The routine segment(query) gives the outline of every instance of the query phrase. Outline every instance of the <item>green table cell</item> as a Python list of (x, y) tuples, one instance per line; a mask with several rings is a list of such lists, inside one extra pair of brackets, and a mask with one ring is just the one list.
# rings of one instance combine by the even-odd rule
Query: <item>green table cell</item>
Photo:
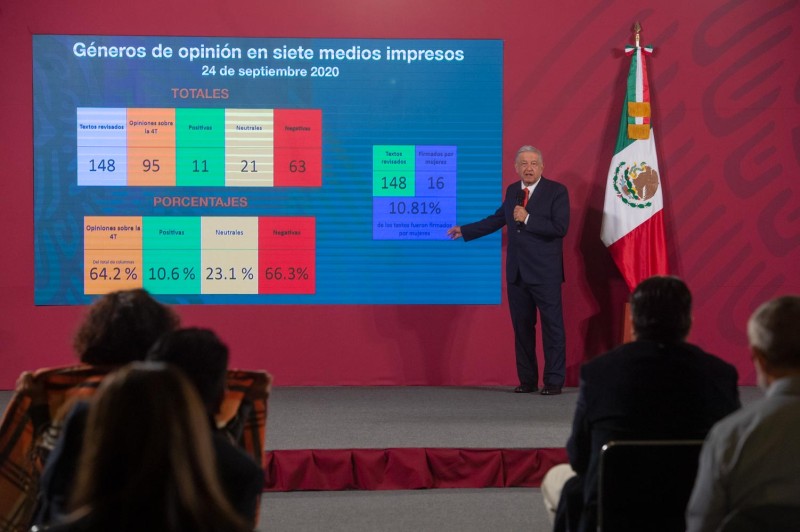
[(144, 272), (144, 288), (154, 294), (200, 294), (201, 282), (201, 253), (199, 249), (191, 250), (151, 250), (145, 249), (143, 253)]
[(175, 110), (176, 122), (176, 145), (180, 148), (225, 148), (225, 109), (193, 109), (179, 108)]
[(408, 173), (399, 171), (387, 172), (376, 172), (373, 173), (373, 196), (383, 197), (388, 196), (393, 197), (397, 196), (404, 197), (410, 197), (415, 195), (415, 175), (413, 171)]
[(142, 219), (142, 247), (146, 250), (199, 250), (201, 246), (201, 218), (193, 216), (160, 217), (154, 216), (149, 216)]
[(373, 145), (373, 171), (378, 172), (401, 172), (413, 176), (415, 169), (416, 156), (414, 145)]
[(176, 186), (225, 186), (225, 148), (183, 148), (179, 147), (176, 151)]

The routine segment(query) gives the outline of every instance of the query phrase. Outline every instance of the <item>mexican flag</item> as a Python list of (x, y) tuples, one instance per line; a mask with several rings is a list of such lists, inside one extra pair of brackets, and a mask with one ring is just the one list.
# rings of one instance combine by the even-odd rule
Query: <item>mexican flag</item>
[(647, 277), (666, 274), (668, 270), (663, 218), (663, 204), (661, 184), (653, 130), (651, 122), (650, 95), (645, 59), (652, 51), (652, 47), (641, 47), (637, 44), (633, 47), (626, 47), (626, 53), (632, 57), (627, 81), (626, 94), (614, 156), (611, 161), (606, 188), (600, 239), (606, 245), (630, 290)]

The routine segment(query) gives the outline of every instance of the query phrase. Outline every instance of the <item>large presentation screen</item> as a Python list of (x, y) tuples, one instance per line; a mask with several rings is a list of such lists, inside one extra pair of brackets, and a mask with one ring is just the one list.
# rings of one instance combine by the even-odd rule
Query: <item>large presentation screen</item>
[(482, 218), (498, 209), (501, 201), (502, 42), (495, 40), (415, 40), (33, 35), (34, 136), (35, 302), (40, 305), (86, 304), (99, 294), (121, 289), (143, 288), (172, 304), (499, 304), (501, 271), (500, 232), (467, 244), (447, 238), (448, 227)]

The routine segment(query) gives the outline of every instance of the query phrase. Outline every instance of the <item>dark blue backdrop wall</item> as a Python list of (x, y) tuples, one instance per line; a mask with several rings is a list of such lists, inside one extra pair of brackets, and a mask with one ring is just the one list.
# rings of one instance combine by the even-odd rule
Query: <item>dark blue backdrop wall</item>
[[(119, 3), (95, 0), (68, 2), (33, 0), (0, 3), (0, 137), (0, 227), (3, 237), (0, 263), (0, 389), (10, 389), (21, 370), (73, 362), (69, 341), (85, 307), (36, 307), (33, 302), (33, 181), (31, 39), (32, 34), (82, 34), (277, 37), (502, 39), (504, 43), (503, 184), (514, 181), (513, 156), (520, 144), (534, 144), (545, 153), (548, 176), (567, 184), (571, 194), (572, 222), (565, 246), (566, 280), (564, 291), (568, 340), (569, 384), (575, 384), (579, 364), (613, 345), (620, 338), (622, 305), (628, 293), (599, 238), (604, 185), (614, 144), (628, 60), (621, 54), (634, 21), (642, 21), (644, 40), (657, 50), (648, 63), (663, 185), (670, 266), (694, 290), (696, 314), (691, 339), (738, 366), (743, 384), (754, 384), (743, 326), (757, 304), (780, 293), (800, 293), (800, 64), (800, 8), (797, 1), (694, 1), (652, 2), (601, 0), (463, 2), (452, 0), (423, 0), (266, 2), (255, 0), (233, 2), (144, 0)], [(186, 324), (214, 327), (231, 346), (235, 366), (268, 369), (280, 385), (486, 385), (515, 383), (513, 343), (505, 294), (499, 306), (184, 306), (177, 308)]]

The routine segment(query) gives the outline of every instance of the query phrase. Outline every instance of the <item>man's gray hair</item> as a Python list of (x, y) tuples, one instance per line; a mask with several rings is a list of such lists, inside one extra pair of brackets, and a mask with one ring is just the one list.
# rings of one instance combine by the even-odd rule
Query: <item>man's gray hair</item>
[(800, 368), (800, 296), (789, 295), (780, 297), (764, 303), (753, 313), (748, 322), (747, 329), (749, 342), (751, 346), (759, 350), (770, 364), (778, 368)]
[(523, 145), (518, 151), (515, 157), (515, 165), (521, 153), (528, 152), (532, 152), (538, 154), (540, 163), (543, 165), (544, 163), (542, 154), (540, 150), (530, 145)]

